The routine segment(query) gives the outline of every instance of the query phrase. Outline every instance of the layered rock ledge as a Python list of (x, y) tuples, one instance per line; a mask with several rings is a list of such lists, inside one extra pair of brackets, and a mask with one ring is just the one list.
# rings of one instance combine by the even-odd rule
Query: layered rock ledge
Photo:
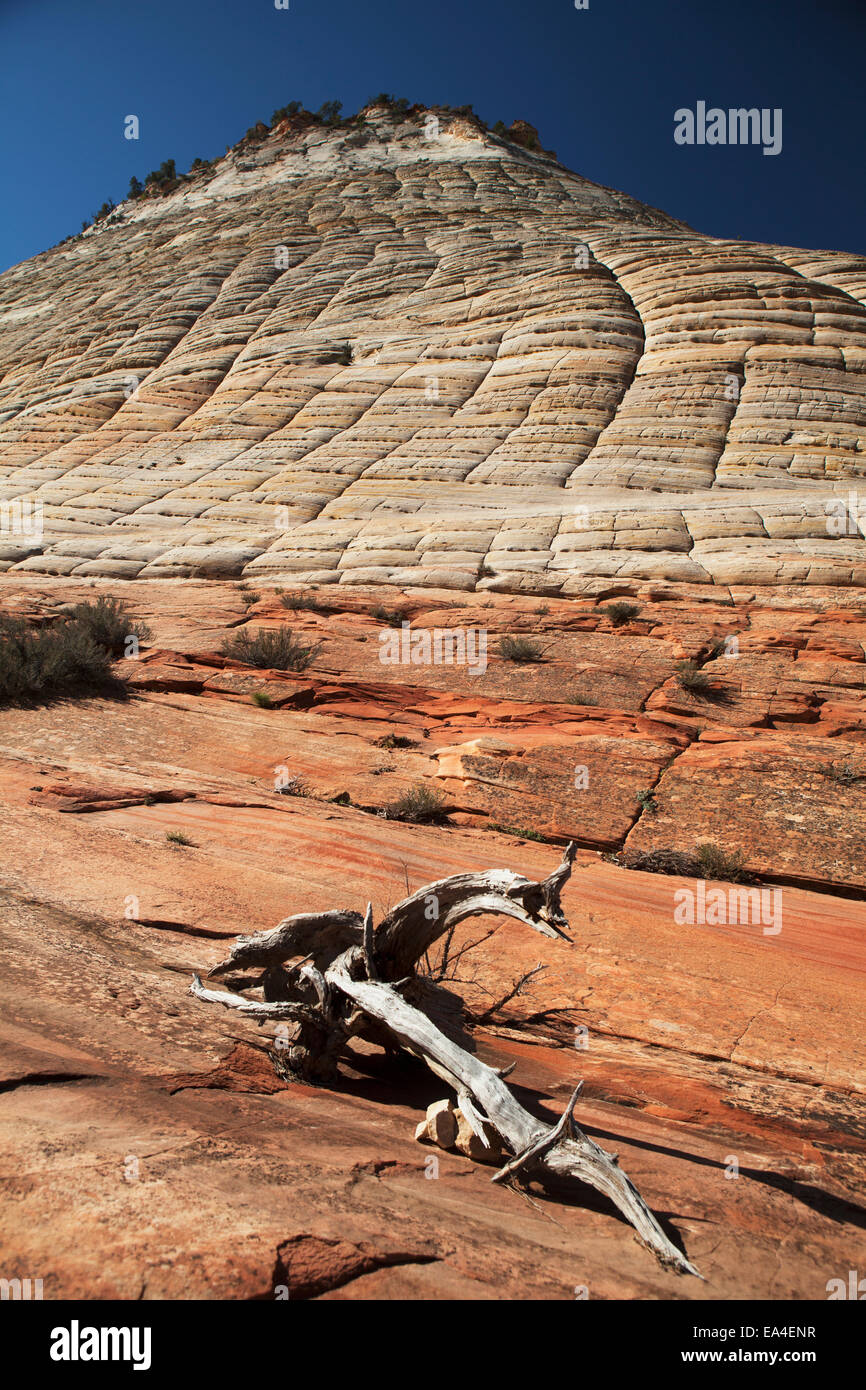
[[(629, 621), (612, 621), (605, 592), (575, 600), (322, 585), (318, 610), (287, 611), (277, 593), (200, 580), (114, 582), (154, 631), (139, 659), (119, 662), (131, 696), (4, 711), (0, 725), (3, 977), (0, 986), (4, 1199), (0, 1209), (0, 1245), (9, 1277), (41, 1271), (48, 1297), (272, 1297), (279, 1287), (300, 1298), (572, 1298), (581, 1286), (593, 1297), (818, 1299), (866, 1255), (862, 1231), (864, 1044), (858, 1022), (866, 964), (863, 836), (866, 606), (850, 593), (815, 588), (734, 591), (732, 604), (705, 586), (633, 585)], [(451, 989), (479, 1019), (474, 1042), (486, 1061), (518, 1064), (512, 1078), (523, 1103), (552, 1118), (583, 1076), (580, 1122), (621, 1161), (708, 1283), (664, 1273), (605, 1202), (553, 1203), (490, 1186), (489, 1169), (440, 1150), (437, 1178), (413, 1136), (437, 1083), (389, 1064), (375, 1048), (357, 1050), (336, 1091), (281, 1082), (267, 1055), (272, 1031), (196, 1006), (187, 993), (191, 973), (213, 967), (237, 933), (269, 928), (291, 912), (372, 905), (378, 918), (407, 892), (450, 873), (497, 866), (543, 877), (572, 836), (582, 846), (564, 900), (576, 944), (542, 943), (508, 922), (459, 961)], [(748, 920), (682, 922), (677, 894), (698, 892), (694, 873), (627, 867), (707, 843), (736, 858), (772, 900), (778, 932)], [(487, 633), (487, 668), (380, 663), (383, 597), (404, 614), (413, 632), (473, 627)], [(319, 648), (305, 672), (255, 670), (219, 655), (226, 636), (286, 625)], [(0, 608), (48, 623), (64, 601), (105, 591), (102, 581), (0, 578)], [(417, 784), (442, 792), (448, 823), (412, 826), (380, 813)], [(536, 640), (544, 658), (522, 667), (498, 655), (502, 636)], [(708, 674), (704, 691), (679, 685), (676, 665), (685, 658)], [(548, 969), (502, 1006), (495, 1002), (542, 958)], [(469, 923), (455, 951), (498, 925)]]

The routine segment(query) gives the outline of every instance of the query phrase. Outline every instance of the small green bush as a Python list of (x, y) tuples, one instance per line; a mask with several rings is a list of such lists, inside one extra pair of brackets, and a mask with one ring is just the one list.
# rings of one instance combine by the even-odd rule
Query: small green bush
[(714, 844), (703, 843), (696, 846), (696, 854), (700, 875), (707, 879), (719, 879), (731, 882), (738, 882), (745, 876), (743, 866), (745, 856), (741, 850), (730, 854)]
[(386, 608), (381, 605), (376, 605), (369, 609), (370, 616), (376, 620), (389, 626), (399, 628), (406, 619), (406, 615), (404, 611), (396, 609), (391, 610)]
[(284, 608), (294, 611), (309, 611), (322, 614), (330, 614), (333, 610), (319, 600), (315, 594), (309, 593), (287, 593), (281, 592), (280, 601)]
[(389, 750), (398, 749), (413, 748), (418, 746), (417, 742), (407, 737), (389, 733), (382, 736), (374, 741), (374, 746)]
[(254, 691), (249, 698), (257, 707), (269, 709), (273, 708), (273, 703), (269, 695), (263, 691)]
[(84, 602), (70, 607), (52, 624), (37, 629), (21, 619), (0, 616), (0, 704), (35, 703), (68, 696), (97, 694), (118, 695), (124, 686), (111, 670), (113, 657), (125, 652), (127, 640), (132, 637), (145, 642), (150, 636), (150, 630), (131, 616), (123, 601), (105, 595), (94, 602)]
[(33, 629), (26, 622), (5, 618), (0, 620), (0, 704), (19, 704), (36, 703), (74, 694), (81, 695), (120, 690), (120, 684), (111, 674), (111, 652), (98, 644), (81, 625), (62, 622), (52, 627)]
[(677, 681), (681, 688), (691, 692), (697, 692), (706, 690), (708, 683), (708, 678), (694, 660), (682, 660), (677, 662), (675, 668)]
[(343, 102), (333, 100), (324, 102), (315, 114), (320, 123), (333, 127), (341, 125), (340, 111), (342, 110)]
[(385, 92), (381, 92), (365, 104), (368, 106), (378, 106), (382, 105), (400, 113), (403, 113), (408, 110), (410, 104), (407, 98), (397, 98), (391, 94)]
[(194, 842), (184, 833), (180, 831), (170, 831), (166, 833), (166, 839), (169, 843), (189, 847), (194, 846)]
[(220, 650), (223, 655), (248, 665), (261, 669), (289, 670), (299, 672), (307, 669), (315, 654), (317, 647), (304, 645), (286, 627), (274, 630), (259, 630), (254, 633), (241, 632), (224, 642)]
[(115, 655), (123, 655), (128, 638), (135, 637), (140, 642), (147, 642), (152, 634), (150, 628), (145, 624), (132, 618), (124, 601), (112, 596), (100, 596), (97, 600), (79, 603), (66, 610), (65, 618), (68, 623), (77, 625), (89, 635), (95, 643)]
[(159, 168), (150, 172), (146, 177), (145, 185), (159, 188), (167, 184), (174, 183), (176, 179), (176, 168), (174, 159), (170, 159), (163, 162)]
[(284, 795), (302, 797), (306, 797), (310, 796), (311, 792), (310, 786), (304, 779), (297, 775), (288, 779), (285, 785), (277, 788), (279, 794)]
[(620, 626), (634, 619), (640, 612), (640, 606), (624, 601), (617, 601), (604, 606), (603, 610), (614, 626)]
[(505, 660), (521, 664), (535, 663), (541, 661), (543, 656), (542, 650), (538, 644), (530, 639), (518, 636), (504, 636), (498, 644), (499, 655)]
[(427, 787), (422, 784), (417, 784), (384, 809), (387, 818), (414, 823), (436, 824), (444, 822), (447, 818), (445, 810), (445, 799), (439, 791)]
[(658, 806), (654, 794), (651, 790), (641, 790), (636, 795), (636, 800), (643, 810), (651, 814), (656, 814), (658, 810)]
[(531, 841), (546, 843), (547, 841), (546, 837), (540, 833), (532, 830), (528, 830), (506, 825), (498, 822), (489, 822), (487, 828), (492, 831), (494, 831), (514, 837)]
[(271, 120), (271, 125), (274, 126), (282, 120), (296, 115), (301, 112), (302, 106), (300, 102), (296, 101), (292, 101), (285, 106), (274, 111)]

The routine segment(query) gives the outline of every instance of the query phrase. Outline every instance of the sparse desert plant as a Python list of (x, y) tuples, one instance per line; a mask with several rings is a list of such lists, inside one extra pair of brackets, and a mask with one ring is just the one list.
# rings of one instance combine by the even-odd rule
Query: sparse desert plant
[(409, 107), (409, 101), (405, 98), (398, 98), (391, 94), (385, 92), (381, 92), (365, 104), (368, 106), (385, 106), (400, 113), (405, 112)]
[(184, 833), (185, 832), (173, 830), (166, 832), (166, 839), (169, 843), (187, 847), (193, 847), (195, 842)]
[(668, 848), (661, 848), (648, 851), (630, 850), (601, 855), (603, 859), (626, 869), (668, 875), (708, 879), (722, 879), (729, 882), (754, 883), (760, 880), (743, 867), (744, 857), (740, 851), (729, 854), (714, 844), (697, 845), (691, 852)]
[(446, 820), (445, 799), (440, 791), (418, 783), (385, 808), (385, 815), (390, 819), (416, 823), (437, 824)]
[(176, 167), (174, 159), (167, 159), (157, 169), (152, 171), (146, 176), (145, 184), (149, 187), (156, 188), (160, 191), (166, 191), (176, 180)]
[(287, 627), (273, 630), (261, 629), (255, 632), (241, 632), (224, 642), (220, 649), (221, 654), (247, 665), (262, 669), (288, 670), (299, 672), (307, 669), (315, 654), (317, 647), (302, 644)]
[(505, 660), (521, 664), (526, 664), (540, 662), (543, 657), (543, 651), (537, 643), (528, 638), (520, 636), (505, 636), (500, 639), (498, 646), (499, 655)]
[(324, 102), (315, 114), (318, 120), (323, 124), (330, 126), (339, 126), (341, 122), (340, 112), (342, 109), (343, 102), (333, 100)]
[(719, 879), (731, 882), (739, 882), (744, 876), (743, 866), (745, 856), (741, 850), (729, 853), (713, 843), (703, 843), (696, 846), (696, 856), (700, 874), (706, 879)]
[(369, 609), (370, 616), (376, 620), (392, 627), (400, 627), (406, 619), (405, 611), (395, 609), (388, 609), (381, 605), (375, 605)]
[(706, 672), (694, 660), (676, 662), (676, 678), (682, 688), (706, 701), (721, 705), (730, 704), (734, 698), (732, 690), (726, 686), (711, 682)]
[(547, 842), (547, 837), (538, 832), (517, 827), (510, 826), (497, 822), (489, 822), (487, 828), (492, 831), (518, 838), (543, 843)]
[(114, 655), (123, 654), (128, 639), (133, 636), (140, 642), (147, 642), (152, 634), (148, 626), (132, 617), (125, 602), (113, 596), (101, 596), (94, 601), (85, 601), (65, 610), (63, 616), (67, 625), (75, 625), (88, 634), (96, 644)]
[(417, 742), (405, 736), (388, 733), (375, 740), (374, 745), (380, 748), (392, 750), (397, 749), (413, 748), (418, 746)]
[(287, 780), (286, 784), (276, 788), (279, 794), (284, 795), (302, 797), (308, 797), (311, 793), (311, 789), (309, 785), (302, 777), (295, 775)]
[(862, 781), (866, 781), (866, 773), (857, 771), (851, 763), (828, 763), (822, 765), (820, 770), (831, 780), (839, 784), (850, 786)]
[(287, 593), (277, 590), (280, 594), (280, 602), (286, 608), (292, 611), (310, 611), (318, 613), (329, 613), (333, 611), (313, 593), (303, 593), (299, 592)]
[(112, 654), (108, 647), (97, 642), (84, 623), (65, 619), (52, 626), (36, 629), (20, 619), (0, 617), (0, 704), (20, 704), (37, 703), (64, 697), (121, 693), (123, 685), (111, 672)]
[(277, 109), (273, 113), (271, 119), (271, 125), (274, 126), (280, 121), (298, 114), (302, 109), (302, 104), (297, 101), (292, 101), (285, 106)]
[(706, 675), (693, 659), (677, 661), (675, 668), (677, 681), (681, 688), (691, 692), (699, 692), (707, 690), (708, 680)]
[(640, 612), (639, 605), (623, 601), (617, 601), (605, 605), (602, 610), (614, 626), (621, 626), (637, 617)]
[(261, 593), (244, 589), (241, 592), (241, 600), (244, 605), (248, 607), (255, 605), (261, 600)]
[(641, 790), (636, 795), (636, 800), (643, 810), (651, 814), (656, 814), (658, 810), (658, 805), (652, 790)]
[(250, 697), (252, 702), (259, 707), (269, 709), (273, 708), (273, 703), (270, 696), (265, 691), (253, 691)]

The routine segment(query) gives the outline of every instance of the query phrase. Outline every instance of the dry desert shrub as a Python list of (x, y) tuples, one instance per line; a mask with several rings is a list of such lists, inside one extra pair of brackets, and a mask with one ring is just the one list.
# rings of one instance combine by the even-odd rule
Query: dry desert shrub
[(447, 818), (445, 808), (445, 799), (439, 791), (427, 787), (422, 784), (417, 784), (385, 808), (386, 818), (420, 824), (442, 824)]
[(122, 601), (111, 596), (68, 607), (56, 620), (45, 626), (36, 626), (23, 619), (0, 616), (0, 704), (42, 703), (54, 699), (97, 694), (120, 694), (125, 687), (112, 670), (113, 659), (124, 652), (130, 638), (145, 642), (150, 636), (150, 630), (131, 616)]
[(604, 606), (603, 610), (614, 626), (620, 626), (634, 619), (640, 612), (639, 606), (625, 601), (617, 601)]
[(537, 643), (526, 637), (515, 636), (506, 636), (501, 638), (498, 647), (499, 655), (505, 660), (521, 664), (541, 662), (543, 655), (542, 649)]
[(261, 629), (255, 632), (241, 632), (224, 642), (220, 650), (222, 655), (257, 668), (301, 672), (309, 666), (317, 650), (315, 645), (306, 645), (297, 639), (288, 627), (272, 630)]

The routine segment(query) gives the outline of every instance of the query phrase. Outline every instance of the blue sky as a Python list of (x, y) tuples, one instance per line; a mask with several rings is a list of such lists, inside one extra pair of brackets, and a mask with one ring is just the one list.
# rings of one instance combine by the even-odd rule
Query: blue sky
[[(257, 120), (294, 99), (314, 110), (327, 99), (341, 100), (348, 115), (381, 89), (427, 104), (471, 104), (485, 120), (524, 118), (537, 126), (543, 143), (575, 171), (662, 208), (708, 234), (866, 252), (862, 57), (866, 48), (866, 9), (861, 0), (593, 0), (582, 11), (570, 0), (293, 0), (279, 11), (271, 0), (0, 0), (1, 120), (0, 179), (5, 205), (0, 230), (0, 269), (76, 233), (107, 198), (123, 199), (132, 173), (141, 178), (169, 156), (185, 171), (194, 157), (220, 156)], [(679, 146), (673, 141), (674, 111), (704, 100), (708, 106), (783, 109), (782, 153), (767, 157), (758, 146)], [(124, 116), (140, 117), (140, 141), (123, 139)]]

